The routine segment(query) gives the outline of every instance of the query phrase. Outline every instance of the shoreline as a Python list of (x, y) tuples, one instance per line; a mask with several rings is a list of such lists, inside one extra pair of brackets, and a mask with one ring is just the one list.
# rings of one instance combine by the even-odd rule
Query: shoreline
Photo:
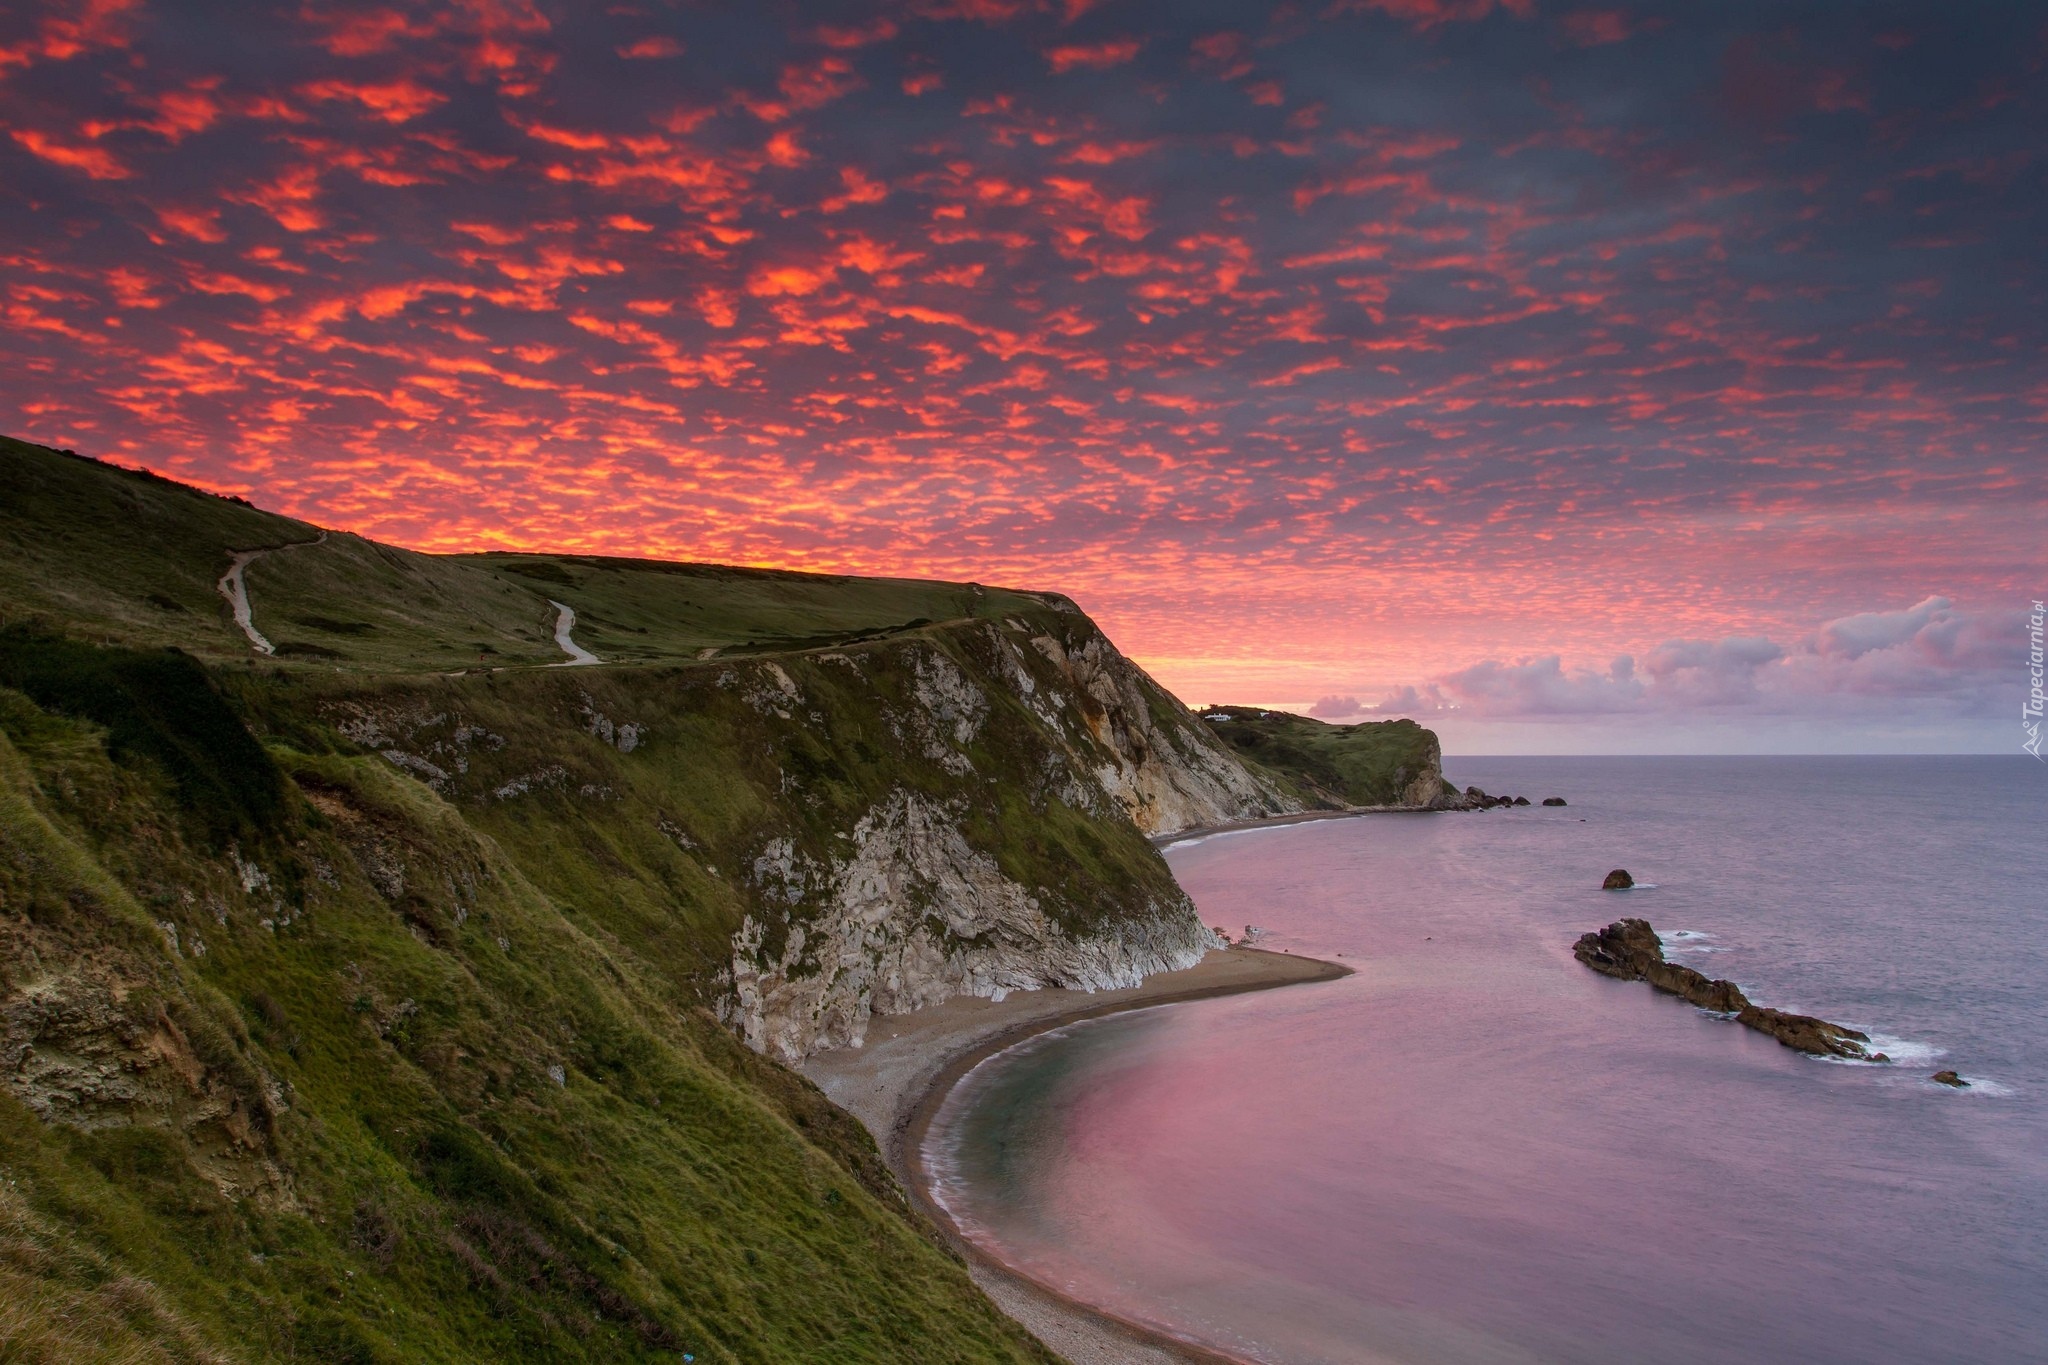
[(1340, 810), (1312, 810), (1209, 826), (1192, 827), (1168, 834), (1149, 836), (1154, 848), (1163, 850), (1177, 844), (1218, 835), (1321, 821), (1379, 815), (1424, 815), (1457, 811), (1456, 807), (1383, 805), (1345, 808)]
[(1074, 1365), (1244, 1365), (1243, 1361), (1089, 1305), (1004, 1263), (967, 1239), (931, 1194), (921, 1149), (933, 1119), (957, 1083), (980, 1062), (1035, 1035), (1082, 1020), (1143, 1008), (1347, 977), (1351, 968), (1321, 959), (1240, 946), (1213, 950), (1192, 968), (1153, 975), (1136, 987), (1090, 993), (1054, 988), (1012, 994), (1001, 1002), (962, 996), (913, 1013), (873, 1020), (866, 1046), (821, 1053), (807, 1059), (800, 1069), (836, 1103), (858, 1117), (876, 1138), (883, 1156), (918, 1208), (962, 1255), (975, 1282), (1011, 1317)]

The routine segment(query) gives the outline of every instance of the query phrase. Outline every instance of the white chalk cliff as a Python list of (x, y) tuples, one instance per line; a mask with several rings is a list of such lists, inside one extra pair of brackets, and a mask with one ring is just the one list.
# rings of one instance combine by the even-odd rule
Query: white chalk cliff
[[(1133, 985), (1149, 973), (1191, 966), (1216, 941), (1164, 869), (1122, 893), (1111, 912), (1080, 913), (1062, 886), (1032, 883), (1006, 871), (998, 851), (977, 844), (975, 810), (996, 783), (1019, 788), (1035, 813), (1052, 807), (1124, 831), (1121, 840), (1288, 811), (1299, 805), (1247, 771), (1190, 713), (1120, 652), (1084, 617), (1073, 611), (1050, 629), (1045, 619), (978, 623), (893, 647), (884, 657), (832, 659), (872, 676), (879, 696), (892, 678), (907, 683), (887, 709), (892, 729), (944, 792), (897, 787), (818, 852), (807, 853), (788, 837), (769, 839), (743, 874), (757, 900), (734, 938), (726, 1016), (756, 1048), (791, 1061), (823, 1048), (861, 1044), (872, 1016), (906, 1012), (961, 995), (992, 997), (1047, 986), (1093, 990)], [(800, 716), (808, 704), (785, 671), (763, 681), (734, 679), (781, 716)], [(1008, 722), (1003, 744), (988, 743), (987, 729), (998, 715)], [(1145, 846), (1123, 856), (1157, 860)]]

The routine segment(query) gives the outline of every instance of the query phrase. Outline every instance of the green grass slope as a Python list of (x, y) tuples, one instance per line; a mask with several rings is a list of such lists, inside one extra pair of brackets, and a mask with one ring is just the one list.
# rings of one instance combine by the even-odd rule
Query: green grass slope
[[(619, 943), (624, 911), (589, 918), (542, 890), (455, 808), (378, 757), (260, 745), (282, 795), (227, 828), (189, 820), (176, 774), (142, 747), (119, 756), (88, 706), (0, 689), (0, 988), (6, 1002), (9, 1078), (0, 1101), (0, 1267), (64, 1316), (27, 1314), (8, 1359), (87, 1359), (66, 1323), (100, 1314), (108, 1342), (134, 1337), (164, 1359), (388, 1361), (585, 1360), (1041, 1360), (917, 1226), (864, 1133), (798, 1077), (748, 1053), (694, 1003), (658, 942)], [(565, 869), (555, 879), (589, 905), (603, 893)], [(215, 724), (234, 723), (238, 708), (214, 696)], [(129, 668), (128, 651), (100, 650), (110, 671)]]
[(1444, 795), (1439, 741), (1433, 732), (1407, 719), (1337, 725), (1286, 712), (1218, 705), (1197, 713), (1241, 761), (1310, 807), (1324, 809), (1371, 806), (1429, 806)]
[(565, 658), (553, 639), (556, 600), (576, 610), (576, 640), (609, 662), (646, 662), (768, 652), (857, 641), (955, 619), (989, 619), (1045, 605), (1033, 595), (934, 581), (877, 579), (600, 557), (515, 554), (427, 555), (317, 528), (157, 477), (0, 437), (0, 484), (10, 491), (0, 507), (0, 624), (46, 622), (75, 634), (133, 645), (174, 645), (208, 661), (258, 660), (217, 586), (237, 551), (267, 550), (244, 570), (255, 626), (276, 647), (275, 663), (292, 668), (389, 673), (551, 665)]
[[(712, 1012), (727, 1003), (735, 930), (751, 919), (790, 982), (825, 972), (831, 941), (798, 933), (831, 909), (831, 879), (885, 807), (941, 813), (947, 828), (919, 854), (1007, 878), (1053, 923), (1078, 935), (1183, 899), (1158, 855), (1090, 778), (1127, 722), (1074, 682), (1073, 661), (1105, 644), (1069, 603), (1000, 589), (558, 556), (414, 555), (54, 451), (7, 442), (0, 451), (0, 851), (0, 1360), (408, 1361), (1003, 1362), (1051, 1358), (991, 1305), (911, 1210), (864, 1131), (798, 1075), (744, 1048)], [(236, 551), (278, 546), (246, 571), (256, 621), (279, 654), (255, 655), (215, 586)], [(613, 665), (561, 669), (551, 599), (576, 608), (578, 641)], [(1161, 692), (1146, 701), (1155, 746), (1195, 723)]]

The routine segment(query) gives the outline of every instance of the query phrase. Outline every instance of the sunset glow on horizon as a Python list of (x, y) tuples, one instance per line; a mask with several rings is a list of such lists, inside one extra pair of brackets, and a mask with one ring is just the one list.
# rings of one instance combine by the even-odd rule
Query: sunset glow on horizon
[(1183, 699), (1311, 706), (1331, 718), (1410, 714), (1442, 730), (1450, 748), (2013, 748), (2026, 607), (2045, 593), (2048, 13), (2026, 4), (1348, 0), (1256, 5), (1087, 0), (935, 0), (903, 5), (222, 4), (92, 0), (14, 7), (0, 29), (5, 432), (246, 496), (264, 507), (422, 550), (535, 549), (978, 580), (1068, 592)]

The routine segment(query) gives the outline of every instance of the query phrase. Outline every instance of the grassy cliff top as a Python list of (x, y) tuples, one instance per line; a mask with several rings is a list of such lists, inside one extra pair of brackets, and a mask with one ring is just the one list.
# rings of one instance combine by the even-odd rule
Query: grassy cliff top
[(1197, 713), (1244, 763), (1311, 807), (1327, 809), (1383, 805), (1427, 805), (1441, 793), (1441, 753), (1436, 735), (1408, 718), (1337, 725), (1283, 711), (1219, 704)]
[(575, 611), (574, 642), (612, 664), (786, 651), (859, 642), (943, 621), (1044, 611), (1056, 599), (971, 584), (819, 574), (581, 555), (511, 554), (432, 555), (409, 551), (268, 512), (147, 473), (0, 436), (0, 595), (0, 624), (50, 624), (80, 635), (133, 646), (176, 646), (212, 662), (258, 659), (219, 586), (239, 552), (260, 551), (243, 570), (253, 621), (283, 667), (355, 672), (417, 672), (559, 664), (566, 658), (554, 639), (558, 601)]

